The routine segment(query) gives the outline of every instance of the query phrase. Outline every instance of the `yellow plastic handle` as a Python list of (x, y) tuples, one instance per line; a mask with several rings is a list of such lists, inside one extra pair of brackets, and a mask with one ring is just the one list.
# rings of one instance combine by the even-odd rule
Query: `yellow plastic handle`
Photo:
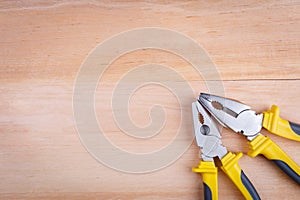
[(257, 200), (260, 199), (260, 198), (256, 190), (250, 181), (239, 166), (238, 161), (242, 156), (243, 155), (242, 153), (238, 153), (237, 155), (230, 152), (228, 154), (224, 156), (221, 160), (221, 162), (223, 166), (221, 168), (224, 172), (233, 182), (238, 188), (246, 199), (249, 200), (253, 199)]
[(265, 128), (272, 133), (292, 140), (299, 141), (300, 141), (300, 125), (295, 124), (281, 118), (280, 117), (279, 115), (280, 111), (279, 107), (275, 105), (273, 105), (269, 111), (266, 111), (262, 114), (264, 114), (263, 127)]
[(214, 163), (215, 162), (200, 161), (199, 166), (192, 169), (192, 171), (196, 172), (197, 173), (201, 173), (204, 187), (204, 199), (207, 200), (218, 200), (218, 174), (218, 170)]
[(300, 184), (300, 168), (283, 150), (269, 138), (267, 136), (259, 135), (253, 140), (254, 141), (248, 142), (250, 150), (248, 153), (249, 156), (254, 157), (255, 157), (260, 154), (264, 155), (267, 159), (271, 160), (283, 171), (295, 181), (299, 184)]

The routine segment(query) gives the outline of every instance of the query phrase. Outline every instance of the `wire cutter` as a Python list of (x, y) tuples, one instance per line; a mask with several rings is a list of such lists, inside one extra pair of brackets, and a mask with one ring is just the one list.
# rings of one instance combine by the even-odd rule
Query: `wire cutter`
[[(276, 144), (268, 137), (261, 134), (260, 131), (264, 127), (272, 132), (275, 132), (279, 135), (288, 135), (294, 138), (296, 138), (295, 134), (299, 134), (300, 126), (279, 118), (279, 109), (273, 106), (272, 110), (261, 114), (257, 114), (248, 106), (235, 100), (225, 98), (213, 95), (201, 93), (199, 97), (199, 101), (220, 124), (232, 130), (245, 136), (248, 140), (249, 149), (248, 156), (255, 157), (260, 154), (272, 161), (284, 172), (291, 178), (299, 184), (300, 184), (300, 167)], [(292, 134), (291, 130), (295, 130)]]
[(192, 107), (194, 127), (194, 131), (196, 139), (197, 144), (201, 150), (201, 159), (199, 166), (193, 169), (194, 172), (201, 173), (204, 187), (204, 196), (205, 200), (218, 200), (218, 182), (217, 178), (218, 170), (214, 162), (214, 157), (218, 157), (220, 160), (222, 165), (221, 168), (224, 172), (233, 182), (241, 192), (246, 199), (254, 199), (256, 200), (260, 198), (256, 190), (250, 181), (244, 173), (238, 163), (238, 161), (243, 154), (239, 153), (236, 154), (228, 151), (225, 146), (222, 145), (220, 133), (215, 123), (198, 101), (193, 103), (192, 102)]

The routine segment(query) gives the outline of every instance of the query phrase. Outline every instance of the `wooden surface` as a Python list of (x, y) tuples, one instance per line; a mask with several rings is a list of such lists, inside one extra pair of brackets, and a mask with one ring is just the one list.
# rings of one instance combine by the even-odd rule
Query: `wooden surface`
[[(143, 2), (101, 1), (7, 1), (0, 2), (0, 57), (0, 89), (1, 93), (0, 110), (0, 199), (27, 198), (44, 199), (51, 198), (90, 199), (203, 199), (201, 175), (191, 172), (191, 168), (197, 165), (199, 161), (198, 149), (195, 143), (172, 165), (156, 172), (138, 175), (122, 173), (106, 167), (94, 159), (81, 144), (73, 118), (72, 99), (74, 82), (81, 64), (92, 49), (101, 42), (115, 34), (135, 28), (148, 27), (157, 27), (166, 28), (183, 33), (192, 38), (208, 52), (220, 73), (227, 96), (238, 99), (250, 105), (259, 112), (266, 110), (274, 103), (281, 107), (281, 116), (299, 123), (300, 81), (300, 3), (296, 1), (242, 1), (238, 2), (214, 1), (147, 1)], [(132, 116), (141, 126), (150, 122), (147, 117), (150, 101), (162, 103), (171, 102), (172, 106), (166, 107), (166, 112), (172, 114), (164, 135), (158, 135), (159, 139), (139, 143), (122, 134), (120, 130), (112, 124), (109, 118), (104, 123), (111, 132), (105, 132), (117, 144), (123, 148), (138, 152), (153, 150), (169, 140), (181, 121), (178, 115), (179, 110), (172, 95), (151, 87), (136, 94), (137, 106), (131, 105)], [(140, 64), (159, 63), (171, 66), (183, 75), (195, 91), (195, 98), (200, 91), (207, 91), (204, 80), (198, 80), (190, 66), (182, 64), (178, 58), (157, 50), (146, 50), (126, 55), (118, 59), (102, 77), (107, 87), (96, 90), (96, 98), (104, 92), (108, 93), (125, 71)], [(257, 189), (262, 199), (299, 199), (300, 191), (297, 185), (271, 163), (260, 157), (253, 159), (245, 155), (239, 162)], [(219, 175), (219, 199), (242, 199), (241, 194), (221, 171)], [(223, 129), (223, 142), (230, 150), (247, 152), (247, 145), (244, 138)], [(266, 133), (286, 151), (296, 162), (300, 164), (300, 147), (298, 143)], [(103, 113), (109, 115), (110, 111), (96, 101), (96, 114)], [(186, 134), (194, 134), (191, 125)], [(109, 95), (104, 95), (104, 101), (109, 101)], [(143, 95), (147, 94), (147, 101)], [(114, 137), (116, 133), (121, 137)]]

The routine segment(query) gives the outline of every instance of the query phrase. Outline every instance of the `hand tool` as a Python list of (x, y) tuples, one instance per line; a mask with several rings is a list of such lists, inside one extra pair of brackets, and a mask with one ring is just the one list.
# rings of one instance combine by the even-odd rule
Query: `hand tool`
[(201, 150), (201, 159), (199, 166), (193, 169), (194, 172), (201, 173), (204, 187), (204, 196), (205, 200), (218, 200), (218, 182), (217, 178), (218, 170), (214, 162), (214, 157), (218, 157), (220, 160), (222, 165), (221, 168), (224, 172), (233, 182), (242, 193), (246, 199), (253, 199), (258, 200), (260, 198), (254, 187), (242, 170), (239, 165), (238, 161), (243, 154), (238, 152), (237, 154), (230, 152), (222, 145), (220, 133), (215, 123), (208, 114), (198, 101), (193, 103), (192, 104), (193, 117), (194, 127), (194, 131), (196, 139), (197, 144)]
[[(272, 122), (272, 117), (274, 120), (274, 116), (278, 118), (278, 109), (275, 107), (270, 111), (263, 114), (257, 114), (248, 106), (235, 100), (225, 98), (213, 95), (201, 93), (199, 97), (199, 101), (219, 123), (225, 127), (229, 128), (235, 132), (244, 135), (248, 140), (249, 149), (248, 156), (255, 157), (260, 154), (272, 161), (283, 171), (290, 177), (300, 185), (300, 168), (283, 150), (268, 137), (261, 134), (260, 131), (263, 127), (270, 127), (265, 124), (274, 124), (278, 123), (280, 128), (275, 128), (275, 132), (280, 131), (284, 131), (278, 135), (284, 135), (286, 130), (290, 135), (289, 128), (283, 128), (282, 119), (278, 120), (282, 122)], [(299, 125), (292, 125), (296, 131), (296, 133), (299, 129)]]

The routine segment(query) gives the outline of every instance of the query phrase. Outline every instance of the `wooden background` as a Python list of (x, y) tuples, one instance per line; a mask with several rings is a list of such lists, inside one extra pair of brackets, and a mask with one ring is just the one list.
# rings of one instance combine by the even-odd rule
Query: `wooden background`
[[(226, 96), (238, 99), (250, 105), (259, 112), (266, 110), (274, 103), (281, 107), (281, 116), (300, 124), (299, 91), (300, 79), (300, 2), (291, 0), (283, 1), (156, 1), (66, 1), (13, 1), (5, 0), (0, 2), (0, 64), (1, 68), (0, 79), (1, 100), (0, 105), (0, 199), (53, 198), (87, 199), (203, 199), (201, 175), (191, 172), (191, 168), (197, 165), (199, 161), (198, 148), (194, 142), (181, 158), (167, 168), (151, 173), (138, 175), (122, 173), (106, 167), (93, 158), (81, 144), (73, 118), (72, 99), (74, 82), (80, 66), (91, 50), (101, 42), (115, 34), (135, 28), (148, 27), (157, 27), (166, 28), (180, 32), (192, 38), (206, 50), (217, 67), (223, 80)], [(170, 139), (178, 127), (180, 110), (177, 106), (173, 96), (159, 89), (151, 87), (136, 94), (136, 100), (140, 104), (131, 106), (132, 118), (141, 126), (149, 123), (148, 112), (151, 101), (165, 103), (171, 102), (172, 106), (166, 107), (166, 112), (174, 115), (169, 123), (161, 140), (147, 141), (146, 146), (128, 139), (118, 128), (110, 124), (111, 118), (104, 122), (111, 130), (107, 135), (120, 134), (113, 141), (123, 148), (139, 152), (152, 150)], [(300, 191), (297, 185), (271, 163), (260, 157), (253, 159), (243, 155), (240, 164), (257, 189), (262, 199), (299, 199)], [(126, 69), (148, 63), (162, 63), (180, 71), (193, 87), (196, 97), (199, 92), (206, 90), (204, 80), (197, 80), (189, 66), (181, 65), (180, 60), (155, 49), (133, 53), (118, 59), (104, 76), (108, 92)], [(219, 175), (219, 191), (220, 199), (242, 199), (241, 194), (222, 172)], [(242, 136), (223, 130), (223, 142), (230, 150), (247, 152), (246, 140)], [(300, 147), (298, 143), (266, 133), (286, 151), (300, 165)], [(101, 107), (101, 102), (96, 101), (96, 112), (109, 114), (110, 110)], [(188, 134), (193, 134), (191, 125)], [(148, 94), (146, 102), (144, 94)]]

